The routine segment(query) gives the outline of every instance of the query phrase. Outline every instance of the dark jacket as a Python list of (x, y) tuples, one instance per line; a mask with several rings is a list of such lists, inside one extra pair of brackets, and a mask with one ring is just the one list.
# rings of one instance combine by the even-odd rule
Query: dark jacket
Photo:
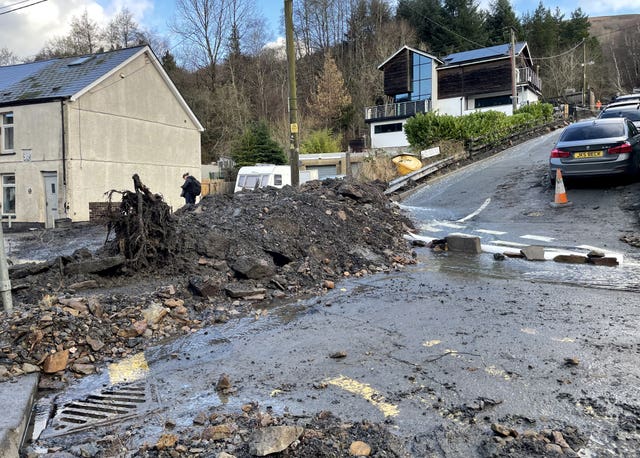
[(182, 191), (181, 196), (185, 197), (185, 202), (188, 204), (195, 204), (195, 199), (198, 194), (197, 189), (198, 185), (195, 178), (189, 174), (185, 180), (182, 186), (181, 185)]

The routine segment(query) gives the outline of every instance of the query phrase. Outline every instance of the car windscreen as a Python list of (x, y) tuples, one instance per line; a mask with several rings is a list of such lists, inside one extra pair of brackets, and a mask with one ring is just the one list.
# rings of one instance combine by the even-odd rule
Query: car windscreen
[(608, 118), (625, 117), (632, 121), (640, 121), (640, 110), (634, 107), (633, 109), (622, 110), (618, 109), (607, 110), (601, 113), (600, 118)]
[(623, 124), (614, 123), (616, 124), (591, 124), (579, 126), (571, 126), (566, 129), (561, 136), (559, 141), (568, 142), (597, 139), (602, 138), (620, 137), (625, 135)]

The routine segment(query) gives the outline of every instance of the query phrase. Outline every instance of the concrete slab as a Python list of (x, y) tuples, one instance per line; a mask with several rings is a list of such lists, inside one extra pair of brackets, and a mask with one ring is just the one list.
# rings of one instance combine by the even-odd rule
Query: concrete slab
[(450, 235), (445, 238), (449, 251), (454, 252), (460, 252), (472, 254), (480, 254), (482, 251), (481, 245), (480, 238), (478, 237), (463, 235)]
[(0, 458), (14, 458), (19, 456), (19, 451), (24, 433), (28, 425), (31, 411), (37, 390), (39, 377), (38, 374), (30, 374), (8, 381), (0, 383), (0, 406), (2, 406), (2, 415), (0, 415)]

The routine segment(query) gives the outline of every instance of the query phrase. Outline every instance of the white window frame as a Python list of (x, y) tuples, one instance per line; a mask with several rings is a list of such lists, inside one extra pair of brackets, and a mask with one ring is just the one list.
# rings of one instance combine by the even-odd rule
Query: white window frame
[[(16, 208), (16, 189), (15, 174), (0, 174), (1, 179), (2, 191), (2, 215), (15, 215)], [(13, 191), (13, 201), (14, 207), (11, 212), (5, 209), (7, 208), (6, 201), (9, 196), (7, 194), (12, 187)], [(7, 180), (11, 178), (14, 180)]]
[[(0, 114), (0, 154), (15, 154), (15, 141), (14, 118), (14, 112), (5, 112)], [(11, 145), (7, 145), (8, 139), (11, 139)], [(11, 122), (7, 122), (9, 117)], [(12, 133), (9, 136), (8, 132)]]

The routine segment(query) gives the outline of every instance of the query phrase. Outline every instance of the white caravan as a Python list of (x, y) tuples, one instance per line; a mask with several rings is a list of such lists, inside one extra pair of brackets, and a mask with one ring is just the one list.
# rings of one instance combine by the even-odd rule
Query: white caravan
[[(292, 184), (291, 177), (291, 169), (289, 165), (258, 164), (253, 166), (244, 166), (239, 169), (235, 185), (234, 193), (244, 190), (253, 190), (270, 186), (280, 188)], [(311, 180), (318, 179), (318, 170), (306, 170), (299, 172), (300, 180), (300, 184)]]

